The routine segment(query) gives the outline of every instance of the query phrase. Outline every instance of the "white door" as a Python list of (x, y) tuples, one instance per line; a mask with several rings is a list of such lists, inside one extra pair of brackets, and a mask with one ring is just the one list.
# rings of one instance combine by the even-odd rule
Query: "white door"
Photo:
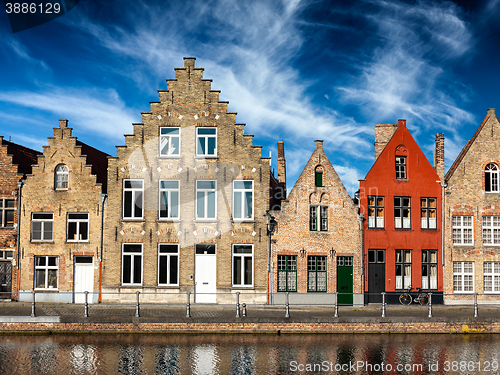
[(74, 258), (75, 265), (74, 276), (74, 303), (85, 303), (85, 291), (89, 292), (88, 297), (88, 303), (92, 303), (93, 297), (94, 276), (94, 272), (93, 257), (87, 256), (79, 256)]
[(216, 262), (215, 245), (196, 245), (195, 266), (195, 303), (216, 303)]

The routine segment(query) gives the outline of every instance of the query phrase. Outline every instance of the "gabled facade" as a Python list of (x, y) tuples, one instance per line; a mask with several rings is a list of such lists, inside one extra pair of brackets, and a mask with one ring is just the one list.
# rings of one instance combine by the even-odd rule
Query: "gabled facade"
[(142, 292), (142, 300), (186, 301), (186, 292), (195, 293), (194, 302), (208, 302), (234, 301), (236, 291), (256, 292), (253, 299), (265, 301), (267, 288), (267, 250), (265, 214), (270, 204), (270, 187), (277, 182), (271, 177), (268, 158), (261, 157), (261, 147), (252, 145), (252, 135), (244, 134), (244, 124), (235, 124), (235, 113), (227, 112), (227, 102), (219, 102), (219, 92), (211, 89), (211, 80), (203, 79), (203, 69), (195, 67), (195, 58), (184, 58), (184, 67), (176, 70), (176, 78), (168, 80), (168, 90), (159, 90), (159, 100), (151, 103), (150, 112), (142, 113), (142, 123), (134, 125), (134, 133), (125, 137), (125, 146), (117, 146), (117, 156), (110, 159), (108, 178), (109, 206), (106, 217), (103, 292), (103, 298), (116, 299), (135, 299), (135, 292)]
[(107, 162), (108, 155), (79, 141), (73, 136), (67, 120), (59, 120), (59, 127), (54, 128), (54, 136), (48, 138), (49, 144), (43, 148), (43, 155), (38, 156), (37, 164), (33, 166), (32, 174), (28, 175), (22, 192), (21, 222), (20, 229), (20, 300), (31, 301), (31, 290), (35, 289), (37, 301), (54, 302), (81, 303), (85, 301), (85, 291), (89, 292), (88, 303), (97, 302), (99, 297), (100, 257), (101, 248), (102, 194), (105, 193)]
[(0, 299), (17, 299), (18, 277), (18, 245), (17, 241), (18, 235), (18, 220), (19, 192), (22, 187), (22, 182), (26, 175), (31, 173), (31, 165), (36, 163), (39, 152), (16, 144), (6, 140), (0, 137), (0, 252)]
[(488, 109), (487, 115), (473, 136), (464, 147), (446, 175), (445, 216), (446, 293), (445, 300), (447, 304), (472, 302), (472, 293), (484, 294), (477, 298), (482, 301), (498, 300), (500, 292), (500, 200), (499, 179), (500, 157), (500, 124), (494, 109)]
[[(323, 149), (323, 141), (315, 141), (315, 149), (287, 198), (281, 202), (281, 211), (272, 211), (278, 224), (272, 247), (272, 258), (274, 277), (273, 291), (278, 294), (275, 303), (283, 300), (281, 292), (298, 292), (292, 296), (294, 303), (306, 302), (311, 303), (326, 302), (327, 293), (339, 292), (339, 303), (347, 305), (364, 303), (362, 295), (360, 222), (358, 216), (358, 207), (349, 195)], [(284, 147), (281, 141), (278, 145), (278, 178), (281, 185), (286, 187)], [(330, 303), (335, 299), (328, 297)]]
[[(399, 120), (397, 124), (381, 124), (375, 126), (375, 162), (365, 178), (360, 181), (360, 209), (364, 219), (364, 255), (363, 259), (365, 302), (378, 302), (382, 301), (381, 292), (387, 292), (387, 302), (394, 303), (404, 290), (420, 288), (434, 294), (433, 302), (439, 302), (443, 291), (441, 214), (442, 198), (441, 178), (429, 162), (407, 129), (405, 120)], [(444, 170), (444, 137), (440, 133), (436, 138), (436, 169), (442, 174)]]

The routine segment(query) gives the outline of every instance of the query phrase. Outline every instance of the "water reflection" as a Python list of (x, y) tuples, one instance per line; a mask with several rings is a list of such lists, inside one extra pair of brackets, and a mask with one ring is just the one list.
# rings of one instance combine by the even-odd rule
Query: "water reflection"
[(344, 374), (453, 374), (498, 373), (500, 360), (500, 336), (496, 335), (268, 335), (156, 335), (82, 335), (16, 336), (3, 335), (0, 341), (0, 374), (234, 374), (288, 374), (292, 373), (313, 374), (317, 373)]

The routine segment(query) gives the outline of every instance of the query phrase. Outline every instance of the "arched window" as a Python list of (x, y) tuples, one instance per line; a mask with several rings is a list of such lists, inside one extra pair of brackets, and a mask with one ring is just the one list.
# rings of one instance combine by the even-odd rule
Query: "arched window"
[(323, 185), (323, 170), (322, 166), (317, 166), (315, 169), (315, 186), (318, 187), (322, 187)]
[(58, 190), (66, 190), (68, 189), (69, 169), (66, 165), (62, 164), (61, 164), (56, 167), (55, 172), (55, 189)]
[(499, 175), (498, 167), (495, 163), (490, 163), (486, 166), (485, 171), (485, 191), (488, 192), (499, 192), (499, 183), (498, 185)]

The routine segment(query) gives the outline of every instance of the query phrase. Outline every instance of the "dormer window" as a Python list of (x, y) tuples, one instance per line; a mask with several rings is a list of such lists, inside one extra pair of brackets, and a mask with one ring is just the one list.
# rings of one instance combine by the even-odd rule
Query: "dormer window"
[(396, 156), (395, 159), (396, 179), (405, 179), (407, 178), (406, 169), (406, 157), (404, 156)]
[(499, 192), (499, 183), (498, 185), (499, 175), (498, 167), (495, 163), (490, 163), (486, 166), (485, 171), (485, 191), (488, 192)]
[(56, 167), (55, 172), (55, 190), (67, 190), (68, 188), (69, 174), (69, 169), (65, 164), (61, 164)]

